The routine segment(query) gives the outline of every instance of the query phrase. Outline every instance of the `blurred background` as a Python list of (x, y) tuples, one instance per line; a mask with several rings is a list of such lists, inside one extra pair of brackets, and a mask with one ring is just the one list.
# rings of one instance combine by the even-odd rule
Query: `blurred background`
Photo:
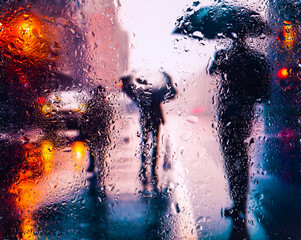
[[(232, 205), (217, 133), (217, 107), (218, 79), (210, 76), (208, 71), (216, 51), (231, 46), (231, 40), (224, 37), (215, 40), (193, 39), (188, 36), (172, 34), (178, 18), (186, 14), (186, 10), (197, 2), (185, 0), (145, 0), (141, 1), (127, 0), (35, 1), (1, 1), (0, 28), (0, 140), (1, 160), (0, 239), (230, 239), (233, 225), (231, 220), (222, 216), (222, 210)], [(220, 5), (224, 4), (245, 7), (257, 12), (272, 26), (272, 35), (247, 39), (247, 45), (265, 54), (271, 63), (271, 96), (269, 102), (255, 106), (254, 124), (251, 136), (246, 141), (250, 143), (250, 185), (248, 198), (247, 227), (251, 239), (299, 239), (301, 234), (298, 227), (300, 194), (300, 103), (299, 84), (300, 59), (299, 49), (300, 15), (298, 1), (201, 1), (198, 6)], [(170, 75), (178, 93), (175, 99), (161, 104), (166, 122), (162, 128), (160, 138), (158, 168), (161, 194), (158, 198), (141, 192), (142, 187), (139, 179), (141, 127), (139, 121), (139, 109), (122, 91), (120, 77), (127, 75), (145, 79), (155, 87), (164, 85), (162, 69)], [(83, 124), (100, 135), (105, 134), (93, 123), (102, 118), (107, 119), (106, 108), (101, 108), (97, 114), (87, 115), (95, 89), (99, 84), (106, 90), (102, 106), (109, 102), (113, 118), (110, 122), (110, 144), (104, 146), (104, 151), (96, 156), (96, 166), (94, 172), (87, 171), (90, 162), (93, 144), (82, 136), (82, 119), (87, 116), (90, 122)]]

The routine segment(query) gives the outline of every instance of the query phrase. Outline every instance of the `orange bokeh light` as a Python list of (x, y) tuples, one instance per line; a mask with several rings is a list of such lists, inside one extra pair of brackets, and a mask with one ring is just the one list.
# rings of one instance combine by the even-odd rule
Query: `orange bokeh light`
[[(294, 45), (296, 38), (296, 34), (294, 30), (294, 28), (291, 22), (287, 21), (283, 21), (284, 25), (281, 34), (284, 39), (283, 38), (282, 42), (287, 49), (292, 49)], [(279, 36), (277, 39), (280, 41)]]
[(16, 16), (12, 18), (10, 22), (2, 22), (0, 26), (0, 46), (5, 49), (9, 52), (15, 55), (28, 58), (35, 61), (44, 61), (48, 60), (50, 52), (50, 47), (54, 42), (50, 24), (45, 22), (40, 18), (36, 16), (31, 13), (21, 13)]
[(54, 148), (53, 144), (49, 141), (43, 141), (41, 148), (41, 151), (44, 164), (44, 171), (45, 173), (49, 173), (52, 169), (52, 162), (54, 155)]
[(37, 188), (36, 185), (43, 173), (43, 165), (40, 164), (42, 159), (43, 151), (46, 152), (46, 158), (49, 158), (49, 154), (47, 149), (53, 149), (47, 141), (42, 142), (42, 146), (30, 143), (24, 145), (24, 156), (26, 161), (24, 161), (22, 169), (19, 172), (15, 182), (10, 185), (9, 192), (14, 195), (15, 195), (14, 200), (15, 206), (19, 211), (20, 215), (21, 231), (21, 236), (18, 236), (18, 239), (25, 239), (32, 240), (37, 239), (35, 235), (35, 222), (33, 218), (33, 212), (36, 208), (40, 202), (42, 197), (42, 193), (41, 189)]
[(288, 69), (286, 68), (282, 68), (277, 72), (277, 76), (282, 79), (287, 78), (289, 74)]
[(72, 144), (72, 149), (73, 155), (75, 159), (75, 168), (79, 170), (80, 169), (82, 165), (82, 161), (87, 152), (87, 148), (84, 142), (78, 141), (77, 141)]
[(34, 232), (34, 220), (31, 219), (31, 218), (28, 218), (24, 219), (21, 225), (22, 229), (22, 233), (23, 233), (22, 235), (23, 239), (29, 240), (33, 240), (37, 238), (35, 237)]

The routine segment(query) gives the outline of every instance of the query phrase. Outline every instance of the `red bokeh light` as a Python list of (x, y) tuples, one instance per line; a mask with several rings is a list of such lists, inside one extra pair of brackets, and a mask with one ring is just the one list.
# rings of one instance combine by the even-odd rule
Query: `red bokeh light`
[(289, 73), (287, 68), (281, 68), (277, 73), (277, 75), (278, 77), (283, 79), (288, 77)]
[(38, 97), (36, 100), (36, 101), (39, 105), (47, 103), (46, 102), (46, 98), (42, 97)]

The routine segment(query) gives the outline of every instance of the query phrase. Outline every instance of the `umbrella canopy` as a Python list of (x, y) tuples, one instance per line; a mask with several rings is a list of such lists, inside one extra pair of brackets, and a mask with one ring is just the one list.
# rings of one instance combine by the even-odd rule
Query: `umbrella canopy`
[(184, 34), (197, 39), (203, 38), (212, 39), (223, 37), (237, 38), (243, 38), (248, 36), (252, 36), (254, 37), (270, 33), (270, 29), (259, 13), (243, 7), (229, 5), (198, 7), (199, 3), (197, 3), (191, 8), (187, 9), (187, 14), (178, 19), (176, 25), (177, 26), (173, 33)]

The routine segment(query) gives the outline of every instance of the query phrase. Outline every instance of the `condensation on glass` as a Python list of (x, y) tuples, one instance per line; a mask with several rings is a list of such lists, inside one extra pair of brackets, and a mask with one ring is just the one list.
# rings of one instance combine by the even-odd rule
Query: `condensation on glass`
[(272, 1), (207, 1), (168, 0), (164, 1), (104, 0), (97, 1), (87, 0), (11, 0), (0, 3), (0, 193), (0, 239), (269, 239), (299, 239), (301, 235), (299, 228), (300, 176), (300, 72), (301, 68), (300, 39), (300, 2), (280, 0)]

